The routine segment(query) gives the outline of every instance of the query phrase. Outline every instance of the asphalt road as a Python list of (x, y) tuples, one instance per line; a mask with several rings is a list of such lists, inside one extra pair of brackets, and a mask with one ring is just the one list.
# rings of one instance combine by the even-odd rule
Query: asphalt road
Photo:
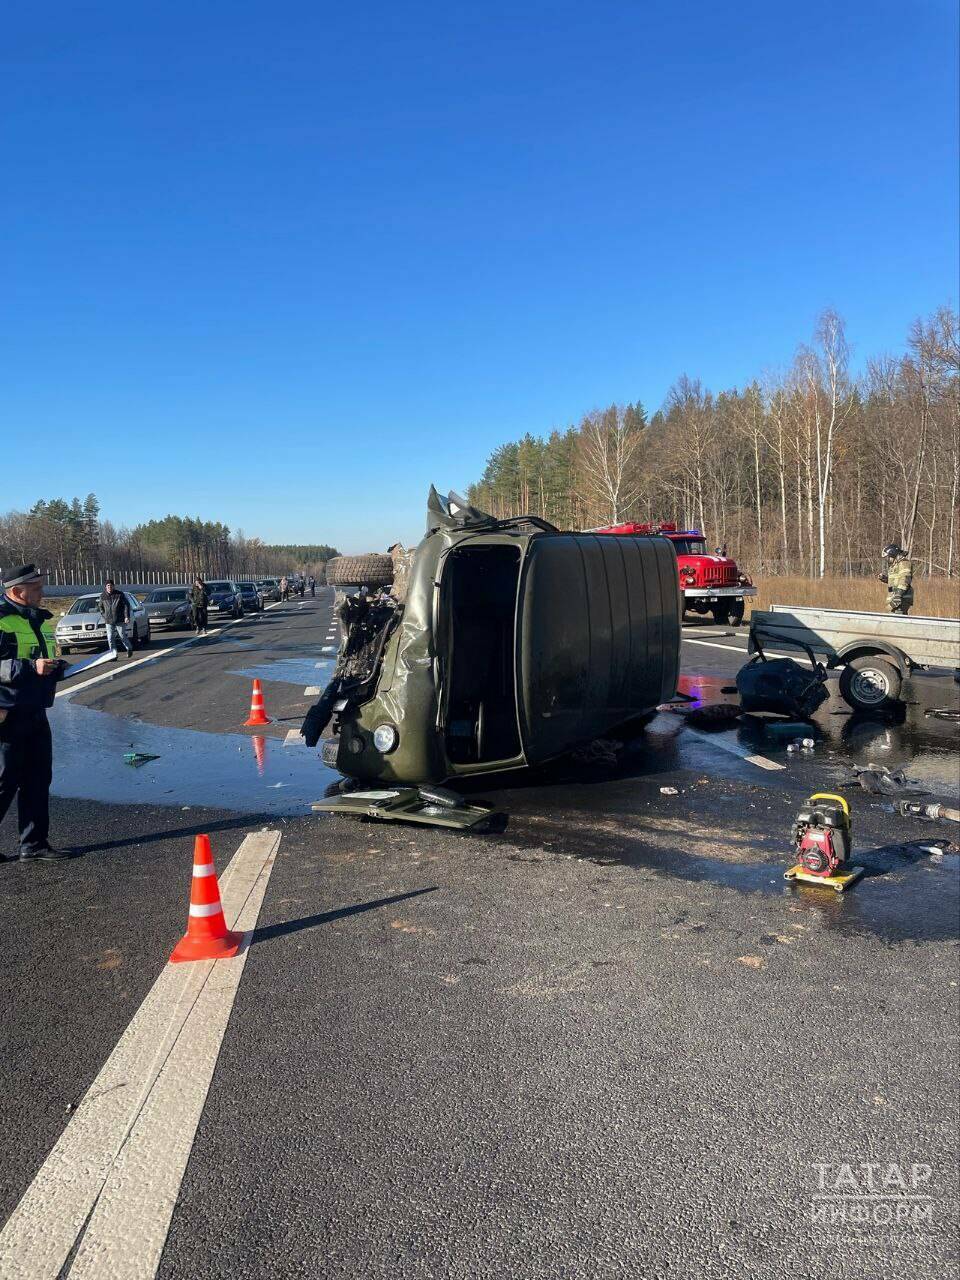
[[(121, 662), (57, 704), (56, 838), (81, 854), (66, 864), (0, 865), (0, 905), (8, 992), (0, 1058), (0, 1222), (0, 1274), (44, 1274), (30, 1259), (17, 1272), (3, 1239), (49, 1239), (66, 1215), (49, 1170), (93, 1166), (102, 1132), (84, 1119), (141, 1086), (121, 1072), (105, 1099), (89, 1088), (121, 1053), (158, 988), (191, 968), (164, 964), (185, 923), (193, 835), (209, 831), (220, 875), (246, 836), (268, 829), (281, 837), (241, 976), (215, 1047), (195, 1133), (183, 1129), (200, 1069), (158, 1074), (169, 1107), (153, 1128), (147, 1099), (119, 1156), (121, 1176), (81, 1208), (83, 1240), (62, 1273), (125, 1275), (151, 1231), (150, 1198), (124, 1199), (138, 1150), (161, 1186), (178, 1150), (184, 1161), (146, 1273), (173, 1276), (523, 1277), (956, 1275), (957, 856), (926, 853), (916, 841), (948, 833), (887, 814), (880, 800), (853, 791), (856, 856), (870, 874), (847, 895), (785, 885), (791, 816), (805, 793), (841, 782), (872, 751), (906, 759), (947, 795), (957, 772), (956, 743), (922, 713), (945, 692), (921, 687), (904, 725), (855, 725), (833, 699), (818, 722), (816, 754), (798, 760), (747, 730), (695, 734), (682, 716), (664, 712), (618, 765), (566, 763), (539, 777), (475, 785), (475, 794), (507, 812), (504, 832), (476, 837), (312, 816), (308, 807), (330, 776), (294, 735), (326, 668), (333, 604), (326, 591), (315, 601), (293, 602), (130, 671)], [(685, 686), (708, 702), (721, 697), (741, 659), (742, 639), (710, 627), (686, 631)], [(255, 735), (244, 729), (253, 674), (260, 675), (272, 724)], [(152, 747), (157, 758), (133, 769), (122, 754)], [(920, 1169), (918, 1187), (900, 1187), (892, 1170)], [(189, 1045), (189, 1021), (168, 1061)], [(32, 1233), (17, 1236), (27, 1202)], [(80, 1180), (57, 1175), (68, 1198)]]

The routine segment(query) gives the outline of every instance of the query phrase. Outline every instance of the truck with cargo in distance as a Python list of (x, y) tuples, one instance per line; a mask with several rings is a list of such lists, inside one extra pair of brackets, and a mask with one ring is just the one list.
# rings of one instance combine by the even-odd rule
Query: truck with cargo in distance
[(803, 646), (826, 657), (828, 668), (840, 669), (839, 690), (842, 697), (856, 712), (891, 711), (900, 704), (902, 683), (916, 672), (941, 673), (948, 678), (960, 679), (960, 619), (903, 615), (774, 604), (769, 610), (751, 612), (748, 651), (757, 652), (757, 637), (762, 645), (775, 643)]
[(740, 572), (735, 560), (727, 556), (725, 548), (709, 554), (704, 534), (698, 530), (678, 530), (674, 523), (634, 523), (630, 522), (596, 529), (595, 533), (634, 536), (662, 536), (671, 542), (677, 557), (684, 611), (704, 615), (711, 612), (715, 622), (721, 625), (738, 624), (743, 620), (746, 598), (757, 595), (757, 590), (748, 576)]

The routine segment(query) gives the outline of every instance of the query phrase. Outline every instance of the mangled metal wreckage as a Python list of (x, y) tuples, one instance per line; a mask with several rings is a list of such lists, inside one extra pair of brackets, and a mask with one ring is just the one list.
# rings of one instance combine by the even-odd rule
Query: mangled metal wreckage
[(404, 600), (364, 588), (338, 599), (343, 636), (332, 678), (303, 724), (307, 745), (315, 745), (332, 722), (333, 735), (322, 741), (323, 760), (357, 783), (416, 789), (463, 777), (540, 765), (591, 740), (627, 730), (675, 694), (679, 667), (681, 615), (675, 552), (667, 539), (648, 536), (610, 538), (587, 533), (562, 532), (544, 521), (530, 516), (500, 520), (479, 511), (452, 493), (445, 500), (431, 487), (426, 534), (413, 556)]

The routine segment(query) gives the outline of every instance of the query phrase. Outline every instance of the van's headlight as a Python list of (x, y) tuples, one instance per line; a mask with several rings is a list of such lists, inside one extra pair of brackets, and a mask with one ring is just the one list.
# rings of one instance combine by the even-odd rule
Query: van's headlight
[(399, 735), (397, 730), (392, 724), (381, 724), (375, 728), (373, 735), (373, 742), (377, 751), (382, 754), (386, 754), (394, 750), (399, 741)]

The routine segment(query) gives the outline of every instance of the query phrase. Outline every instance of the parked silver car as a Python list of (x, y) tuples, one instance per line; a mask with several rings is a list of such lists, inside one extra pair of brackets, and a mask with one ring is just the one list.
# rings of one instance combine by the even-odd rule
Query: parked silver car
[[(55, 633), (60, 652), (66, 656), (74, 650), (93, 650), (106, 646), (106, 630), (104, 620), (98, 609), (99, 593), (79, 597), (56, 624)], [(131, 592), (123, 591), (128, 604), (128, 621), (125, 628), (134, 648), (148, 645), (150, 638), (150, 623), (146, 609)]]

